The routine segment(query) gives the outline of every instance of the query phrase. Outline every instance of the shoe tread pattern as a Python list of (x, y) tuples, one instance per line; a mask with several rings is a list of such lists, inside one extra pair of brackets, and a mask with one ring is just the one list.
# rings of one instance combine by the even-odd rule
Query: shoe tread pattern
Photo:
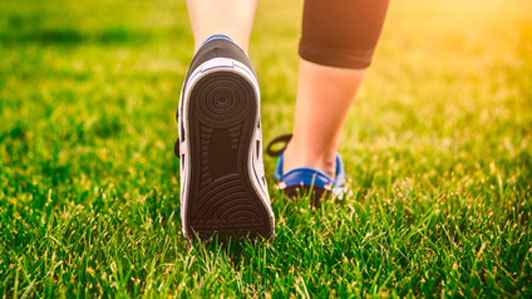
[(201, 238), (207, 238), (216, 234), (222, 239), (229, 237), (248, 235), (252, 237), (261, 236), (268, 237), (271, 231), (268, 213), (251, 182), (248, 168), (249, 152), (257, 118), (257, 102), (254, 88), (250, 82), (239, 74), (229, 71), (215, 71), (199, 79), (190, 94), (188, 115), (190, 144), (191, 178), (188, 195), (187, 210), (188, 235), (198, 234)]

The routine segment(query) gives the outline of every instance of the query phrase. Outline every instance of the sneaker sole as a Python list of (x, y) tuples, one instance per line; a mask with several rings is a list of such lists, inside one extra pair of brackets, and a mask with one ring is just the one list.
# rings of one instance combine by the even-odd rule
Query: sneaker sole
[(222, 240), (243, 236), (273, 238), (273, 212), (269, 204), (269, 198), (265, 195), (256, 181), (257, 177), (252, 162), (251, 148), (256, 139), (255, 133), (259, 124), (259, 108), (260, 94), (255, 77), (247, 67), (232, 59), (222, 58), (215, 58), (204, 63), (191, 75), (182, 98), (183, 118), (180, 122), (182, 154), (184, 177), (189, 180), (182, 183), (182, 211), (183, 231), (188, 240), (197, 236), (201, 239), (216, 237)]

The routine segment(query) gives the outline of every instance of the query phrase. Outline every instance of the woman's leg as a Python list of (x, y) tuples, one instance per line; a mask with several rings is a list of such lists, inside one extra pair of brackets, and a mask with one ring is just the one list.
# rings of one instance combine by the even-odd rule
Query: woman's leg
[(381, 30), (389, 0), (337, 0), (333, 1), (313, 0), (305, 0), (302, 36), (300, 44), (300, 63), (293, 136), (284, 154), (284, 172), (300, 167), (309, 166), (323, 171), (332, 177), (335, 177), (335, 156), (339, 142), (340, 133), (349, 108), (352, 103), (364, 76), (365, 70), (369, 65)]
[(188, 11), (195, 42), (195, 51), (197, 51), (203, 42), (209, 37), (216, 34), (222, 34), (228, 36), (247, 53), (248, 44), (258, 0), (187, 0)]
[(197, 237), (215, 240), (237, 240), (244, 236), (254, 238), (260, 236), (273, 239), (274, 231), (274, 215), (271, 206), (262, 162), (260, 117), (258, 108), (260, 104), (259, 89), (252, 65), (245, 53), (258, 0), (187, 0), (191, 24), (193, 29), (196, 51), (183, 84), (178, 114), (179, 130), (179, 141), (174, 149), (181, 161), (180, 175), (182, 228), (185, 236), (192, 241)]
[(291, 169), (306, 166), (318, 169), (335, 178), (335, 158), (339, 142), (340, 132), (349, 108), (360, 85), (365, 72), (364, 70), (348, 69), (320, 65), (301, 59), (300, 63), (296, 107), (293, 132), (293, 136), (285, 151), (284, 156), (283, 172), (285, 173)]

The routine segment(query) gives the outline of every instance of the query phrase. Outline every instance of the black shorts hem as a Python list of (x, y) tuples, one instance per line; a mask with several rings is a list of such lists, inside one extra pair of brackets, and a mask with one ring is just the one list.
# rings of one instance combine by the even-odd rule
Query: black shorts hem
[(311, 62), (323, 65), (343, 68), (360, 69), (368, 68), (371, 62), (374, 50), (355, 50), (351, 49), (327, 47), (300, 39), (299, 52), (300, 57)]

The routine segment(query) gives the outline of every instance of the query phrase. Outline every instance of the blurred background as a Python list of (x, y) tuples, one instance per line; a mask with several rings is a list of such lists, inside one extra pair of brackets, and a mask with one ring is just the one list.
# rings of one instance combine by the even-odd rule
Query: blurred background
[[(31, 183), (31, 177), (49, 181), (46, 167), (80, 160), (80, 165), (65, 167), (62, 172), (50, 171), (57, 180), (70, 179), (69, 172), (85, 174), (98, 181), (120, 176), (120, 169), (136, 166), (131, 172), (146, 168), (163, 176), (170, 174), (176, 182), (177, 161), (171, 157), (171, 147), (176, 136), (174, 118), (181, 83), (193, 53), (192, 37), (184, 0), (129, 1), (117, 0), (67, 1), (56, 0), (50, 1), (8, 0), (0, 2), (0, 83), (1, 151), (3, 163), (13, 171), (22, 165), (45, 164), (39, 168), (25, 168), (26, 175), (16, 177)], [(342, 147), (354, 171), (366, 171), (371, 159), (367, 153), (375, 151), (385, 155), (390, 147), (408, 152), (414, 157), (456, 153), (467, 149), (467, 156), (482, 154), (496, 155), (501, 146), (517, 151), (524, 143), (528, 146), (531, 123), (532, 73), (532, 2), (525, 0), (444, 1), (392, 1), (377, 53), (346, 126)], [(262, 87), (265, 134), (267, 140), (282, 132), (289, 132), (296, 87), (297, 52), (303, 1), (261, 0), (250, 45), (250, 56), (256, 67)], [(399, 174), (409, 170), (398, 165)], [(268, 159), (267, 168), (274, 169)], [(103, 167), (110, 162), (114, 167)]]

